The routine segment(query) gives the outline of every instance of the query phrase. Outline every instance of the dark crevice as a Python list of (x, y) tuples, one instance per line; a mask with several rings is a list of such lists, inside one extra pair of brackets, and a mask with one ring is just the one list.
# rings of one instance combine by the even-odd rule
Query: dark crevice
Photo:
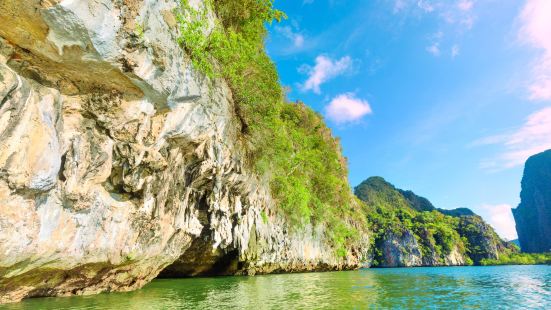
[(4, 105), (11, 97), (14, 91), (17, 89), (18, 85), (16, 84), (17, 85), (13, 85), (11, 89), (9, 90), (8, 91), (4, 97), (0, 102), (0, 110)]
[(234, 112), (238, 119), (240, 123), (241, 127), (241, 133), (244, 135), (248, 135), (250, 132), (249, 127), (244, 117), (239, 104), (234, 104)]
[(66, 181), (66, 178), (63, 172), (64, 172), (64, 169), (66, 161), (66, 153), (62, 155), (61, 160), (60, 169), (58, 173), (58, 179), (63, 182)]

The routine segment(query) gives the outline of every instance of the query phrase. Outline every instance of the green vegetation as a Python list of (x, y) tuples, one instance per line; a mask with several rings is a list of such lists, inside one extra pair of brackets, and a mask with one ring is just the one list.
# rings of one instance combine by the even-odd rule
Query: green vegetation
[[(347, 182), (346, 160), (342, 158), (339, 142), (334, 138), (321, 117), (302, 103), (288, 103), (281, 88), (275, 66), (265, 52), (264, 43), (266, 32), (265, 24), (285, 18), (284, 13), (273, 8), (273, 0), (207, 0), (202, 8), (192, 8), (187, 0), (181, 0), (179, 8), (175, 12), (180, 34), (178, 41), (189, 56), (194, 67), (211, 79), (223, 78), (231, 88), (237, 117), (241, 123), (242, 138), (249, 166), (270, 183), (272, 194), (282, 212), (297, 230), (308, 223), (324, 223), (338, 253), (344, 257), (346, 245), (358, 237), (356, 226), (350, 220), (361, 206), (352, 195)], [(217, 18), (209, 18), (209, 14), (215, 14)], [(362, 221), (362, 217), (355, 216), (357, 221)]]
[(400, 194), (402, 194), (407, 201), (410, 207), (418, 211), (431, 211), (436, 210), (442, 214), (451, 216), (456, 217), (465, 216), (469, 216), (476, 215), (470, 209), (466, 208), (458, 208), (451, 210), (435, 208), (429, 200), (423, 197), (417, 195), (411, 191), (406, 191), (397, 189)]
[(401, 190), (397, 189), (407, 200), (410, 206), (414, 209), (418, 211), (432, 211), (436, 209), (429, 200), (423, 197), (421, 197), (417, 195), (411, 191), (405, 191)]
[(492, 257), (496, 250), (503, 253), (512, 253), (516, 251), (504, 244), (490, 226), (485, 223), (479, 216), (466, 214), (473, 214), (465, 211), (469, 209), (455, 209), (463, 212), (451, 212), (459, 216), (449, 216), (434, 207), (427, 199), (420, 197), (409, 191), (402, 191), (379, 177), (371, 177), (355, 188), (355, 194), (368, 206), (368, 222), (372, 231), (375, 244), (374, 265), (382, 264), (384, 258), (380, 249), (388, 233), (401, 236), (408, 231), (415, 236), (423, 257), (433, 258), (442, 264), (445, 257), (455, 249), (466, 257), (466, 264), (479, 263), (483, 258)]
[(518, 253), (504, 254), (500, 255), (498, 259), (482, 259), (480, 264), (485, 266), (488, 265), (531, 265), (544, 264), (551, 265), (551, 252), (547, 253), (536, 254), (528, 253)]
[(267, 224), (269, 220), (267, 215), (264, 209), (263, 211), (262, 209), (261, 213), (261, 217), (264, 224)]
[(143, 25), (139, 23), (136, 23), (134, 30), (134, 32), (139, 39), (143, 40), (144, 38), (144, 33), (145, 31)]

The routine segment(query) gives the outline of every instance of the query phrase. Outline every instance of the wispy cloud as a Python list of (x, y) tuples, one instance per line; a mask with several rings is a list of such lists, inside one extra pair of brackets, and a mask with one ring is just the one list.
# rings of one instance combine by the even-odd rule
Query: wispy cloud
[(500, 204), (494, 205), (486, 204), (481, 206), (477, 209), (478, 213), (491, 225), (502, 238), (509, 240), (513, 240), (517, 238), (517, 234), (515, 226), (515, 222), (512, 213), (510, 205), (506, 204)]
[(417, 2), (417, 6), (424, 11), (428, 13), (432, 12), (436, 9), (435, 8), (431, 2), (427, 0), (420, 0)]
[(441, 55), (440, 43), (444, 37), (444, 35), (443, 31), (438, 31), (433, 34), (429, 35), (427, 39), (431, 41), (430, 45), (425, 48), (427, 52), (431, 54), (436, 57)]
[(434, 40), (441, 40), (444, 36), (444, 32), (442, 31), (438, 31), (428, 37), (431, 39)]
[(403, 13), (421, 13), (425, 15), (430, 15), (435, 16), (444, 21), (450, 24), (469, 24), (464, 21), (474, 21), (474, 9), (476, 4), (476, 0), (462, 0), (454, 1), (450, 0), (442, 1), (420, 0), (394, 0), (392, 9), (394, 14)]
[(348, 56), (343, 57), (338, 60), (333, 60), (325, 55), (321, 55), (316, 58), (314, 67), (304, 65), (299, 68), (299, 72), (307, 73), (308, 78), (300, 88), (304, 91), (312, 91), (317, 94), (321, 94), (320, 86), (324, 83), (334, 78), (347, 72), (352, 67), (352, 59)]
[(441, 12), (441, 17), (449, 24), (460, 26), (459, 30), (470, 30), (473, 26), (476, 20), (475, 7), (475, 0), (460, 0), (454, 5), (444, 6)]
[(493, 171), (497, 171), (518, 166), (523, 165), (527, 158), (533, 155), (551, 148), (551, 107), (547, 107), (532, 114), (528, 117), (523, 125), (519, 128), (510, 132), (492, 136), (484, 137), (472, 143), (471, 146), (492, 145), (501, 145), (502, 151), (497, 157), (484, 160), (481, 164), (482, 168)]
[(535, 48), (542, 50), (542, 54), (537, 58), (532, 67), (533, 77), (528, 87), (529, 93), (529, 99), (534, 100), (551, 100), (551, 1), (547, 0), (527, 0), (519, 16), (520, 23), (519, 38), (521, 42), (528, 44)]
[(293, 30), (290, 26), (276, 26), (274, 27), (275, 31), (291, 41), (293, 43), (294, 47), (299, 48), (303, 46), (304, 44), (304, 39), (305, 41), (304, 35), (294, 31)]
[(395, 0), (394, 5), (393, 11), (395, 14), (398, 13), (406, 8), (408, 4), (406, 0)]
[(426, 46), (426, 51), (433, 55), (434, 56), (440, 56), (441, 52), (440, 50), (439, 43), (437, 42), (431, 45), (427, 47)]
[(460, 52), (460, 47), (456, 44), (452, 46), (451, 51), (451, 57), (454, 58), (458, 56)]
[(370, 105), (368, 101), (357, 98), (353, 93), (344, 93), (346, 94), (341, 94), (332, 99), (330, 103), (326, 106), (325, 111), (326, 117), (334, 122), (338, 124), (342, 124), (357, 121), (367, 114), (371, 114), (372, 110)]
[(457, 5), (458, 8), (463, 11), (469, 11), (473, 8), (474, 4), (475, 3), (471, 0), (462, 0), (458, 2)]
[[(430, 43), (425, 49), (434, 56), (438, 56), (442, 55), (444, 50), (452, 50), (451, 57), (453, 58), (458, 56), (459, 49), (455, 46), (451, 45), (450, 39), (457, 40), (464, 33), (472, 29), (477, 20), (476, 9), (476, 0), (433, 1), (425, 0), (395, 0), (393, 3), (393, 14), (401, 14), (405, 16), (414, 16), (417, 18), (428, 18), (433, 19), (441, 30), (435, 33), (428, 36)], [(445, 30), (447, 38), (444, 38), (444, 33), (442, 30)], [(439, 33), (439, 36), (434, 35)]]
[(395, 0), (393, 4), (393, 11), (395, 14), (406, 10), (407, 9), (413, 10), (415, 9), (420, 10), (425, 13), (430, 13), (434, 11), (435, 11), (435, 6), (432, 0)]

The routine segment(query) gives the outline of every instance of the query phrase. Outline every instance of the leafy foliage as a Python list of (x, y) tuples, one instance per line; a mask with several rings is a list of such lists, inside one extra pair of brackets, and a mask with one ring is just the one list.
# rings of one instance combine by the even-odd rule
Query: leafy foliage
[[(265, 24), (285, 18), (285, 14), (273, 8), (273, 0), (204, 0), (204, 7), (194, 9), (187, 0), (182, 0), (175, 12), (180, 34), (178, 41), (190, 57), (193, 67), (212, 79), (221, 78), (226, 80), (232, 91), (237, 116), (240, 120), (250, 167), (267, 179), (280, 209), (296, 229), (308, 223), (324, 224), (338, 254), (344, 256), (346, 245), (359, 237), (352, 218), (361, 222), (363, 217), (357, 216), (360, 206), (353, 197), (347, 182), (346, 160), (342, 158), (339, 142), (334, 138), (321, 117), (302, 103), (287, 103), (274, 65), (265, 52), (264, 41), (266, 33)], [(218, 18), (211, 18), (213, 13)]]
[(401, 190), (397, 189), (407, 200), (410, 206), (414, 209), (418, 211), (430, 211), (435, 210), (435, 208), (429, 200), (423, 197), (421, 197), (409, 190), (405, 191)]
[(381, 177), (371, 177), (363, 182), (355, 188), (355, 193), (358, 198), (371, 206), (375, 206), (389, 210), (400, 209), (405, 210), (410, 208), (408, 202), (405, 198), (394, 186), (387, 182)]
[(467, 208), (458, 208), (450, 210), (437, 208), (438, 211), (443, 214), (455, 217), (468, 216), (472, 216), (476, 215), (473, 211)]
[(531, 253), (512, 253), (510, 254), (504, 254), (500, 255), (498, 259), (482, 259), (480, 264), (485, 266), (488, 265), (540, 265), (546, 264), (547, 265), (551, 265), (551, 253), (529, 254)]

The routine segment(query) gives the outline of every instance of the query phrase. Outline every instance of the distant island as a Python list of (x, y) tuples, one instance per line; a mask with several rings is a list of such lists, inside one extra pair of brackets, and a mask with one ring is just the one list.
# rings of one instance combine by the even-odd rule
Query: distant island
[(464, 208), (449, 210), (435, 208), (429, 200), (412, 192), (398, 189), (380, 177), (370, 177), (355, 188), (354, 192), (371, 210), (368, 217), (374, 236), (373, 266), (385, 267), (463, 265), (481, 264), (490, 259), (497, 259), (501, 256), (506, 256), (518, 252), (518, 248), (511, 243), (503, 241), (495, 232), (492, 227), (485, 223), (482, 218), (469, 209)]

